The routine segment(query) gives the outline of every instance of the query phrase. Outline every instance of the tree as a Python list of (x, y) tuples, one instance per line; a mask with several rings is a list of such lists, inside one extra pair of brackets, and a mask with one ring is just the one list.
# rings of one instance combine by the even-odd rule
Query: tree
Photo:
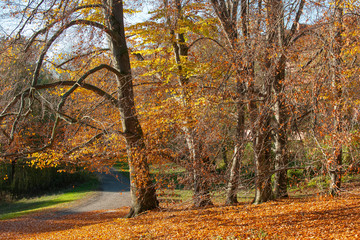
[[(174, 161), (186, 168), (190, 176), (194, 194), (193, 201), (195, 206), (204, 206), (212, 204), (210, 198), (210, 181), (214, 166), (212, 156), (216, 155), (208, 151), (212, 138), (209, 142), (212, 131), (205, 133), (211, 124), (204, 109), (213, 109), (205, 102), (210, 91), (200, 87), (202, 85), (212, 85), (203, 80), (205, 74), (212, 75), (207, 70), (206, 63), (201, 66), (201, 52), (205, 42), (210, 40), (206, 34), (212, 27), (208, 25), (211, 20), (204, 19), (201, 15), (196, 14), (198, 10), (208, 11), (203, 3), (189, 1), (185, 2), (178, 0), (174, 1), (164, 1), (157, 6), (150, 20), (133, 27), (133, 32), (141, 43), (134, 46), (138, 55), (141, 56), (139, 66), (146, 67), (148, 73), (142, 75), (142, 79), (148, 77), (148, 82), (158, 88), (151, 87), (146, 91), (156, 91), (156, 95), (162, 99), (151, 99), (156, 107), (157, 113), (147, 110), (148, 114), (159, 115), (158, 111), (167, 109), (160, 118), (162, 128), (175, 130), (177, 139), (184, 138), (186, 153), (181, 153), (184, 159)], [(174, 148), (170, 146), (171, 136), (164, 145)], [(208, 81), (213, 81), (210, 76)]]
[(230, 48), (228, 51), (231, 54), (230, 59), (236, 67), (236, 94), (237, 120), (234, 152), (231, 163), (229, 179), (227, 185), (227, 195), (226, 204), (233, 204), (237, 203), (237, 190), (239, 183), (239, 177), (242, 157), (245, 144), (245, 108), (246, 106), (244, 102), (245, 98), (245, 86), (250, 83), (253, 78), (253, 68), (252, 63), (249, 57), (251, 55), (250, 50), (248, 24), (249, 26), (248, 6), (246, 1), (241, 1), (241, 19), (242, 23), (241, 27), (243, 40), (245, 48), (245, 53), (243, 57), (239, 56), (242, 53), (239, 51), (240, 43), (239, 34), (237, 29), (238, 9), (240, 2), (239, 0), (234, 0), (227, 3), (224, 1), (212, 0), (211, 3), (214, 10), (221, 24)]
[[(335, 101), (333, 108), (334, 122), (334, 133), (341, 133), (343, 130), (343, 100), (342, 92), (343, 87), (341, 81), (341, 70), (342, 62), (341, 55), (343, 43), (342, 35), (343, 31), (343, 0), (336, 0), (334, 3), (334, 9), (332, 25), (332, 43), (330, 51), (331, 55), (330, 65), (332, 86), (334, 91)], [(334, 196), (338, 194), (341, 186), (342, 164), (343, 153), (341, 141), (338, 136), (335, 136), (334, 145), (334, 151), (332, 159), (330, 159), (329, 168), (330, 176), (331, 180), (330, 187), (330, 194)]]
[[(2, 157), (13, 155), (23, 156), (52, 148), (57, 137), (60, 123), (76, 124), (82, 121), (66, 114), (64, 107), (67, 101), (82, 87), (106, 100), (119, 109), (122, 129), (119, 133), (124, 137), (126, 144), (126, 149), (130, 168), (132, 207), (128, 216), (133, 216), (141, 212), (156, 208), (158, 204), (154, 186), (150, 178), (145, 146), (142, 129), (136, 112), (130, 62), (124, 27), (123, 0), (108, 0), (102, 1), (59, 2), (55, 1), (47, 2), (41, 1), (37, 2), (29, 1), (27, 7), (20, 13), (25, 16), (29, 15), (21, 30), (25, 28), (27, 23), (34, 19), (47, 23), (43, 28), (35, 33), (29, 41), (28, 47), (41, 37), (45, 33), (49, 36), (41, 39), (44, 43), (34, 70), (30, 88), (25, 89), (12, 100), (3, 110), (0, 119), (5, 119), (13, 107), (18, 108), (18, 112), (12, 120), (12, 135), (17, 131), (17, 121), (25, 117), (22, 112), (27, 108), (31, 109), (31, 104), (26, 105), (22, 103), (26, 97), (30, 102), (39, 96), (38, 90), (67, 86), (69, 87), (66, 92), (62, 94), (56, 109), (51, 109), (56, 116), (50, 138), (41, 147), (26, 149), (17, 153), (2, 153)], [(75, 81), (58, 81), (43, 85), (39, 80), (39, 74), (44, 65), (44, 60), (53, 44), (66, 32), (70, 32), (72, 27), (85, 26), (99, 30), (101, 34), (106, 33), (108, 37), (112, 62), (113, 66), (103, 63), (86, 71)], [(106, 70), (115, 76), (117, 84), (117, 99), (97, 86), (84, 82), (87, 78), (101, 70)], [(102, 129), (92, 126), (96, 134), (78, 147), (67, 153), (72, 153), (104, 136), (109, 129)]]

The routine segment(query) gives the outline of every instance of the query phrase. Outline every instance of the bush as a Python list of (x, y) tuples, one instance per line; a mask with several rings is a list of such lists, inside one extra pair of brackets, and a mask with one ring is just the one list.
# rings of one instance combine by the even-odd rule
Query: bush
[(291, 185), (294, 185), (300, 182), (305, 179), (305, 174), (303, 169), (289, 169), (287, 172), (288, 179), (288, 183)]
[(75, 173), (63, 172), (59, 172), (59, 168), (51, 167), (42, 169), (26, 165), (26, 162), (18, 161), (13, 167), (11, 164), (1, 163), (0, 166), (0, 172), (1, 176), (0, 181), (0, 185), (1, 191), (0, 196), (5, 197), (3, 196), (9, 195), (13, 198), (29, 197), (55, 191), (72, 186), (72, 185), (82, 183), (94, 177), (91, 173), (79, 169)]
[(316, 187), (323, 190), (324, 189), (328, 188), (330, 181), (330, 180), (329, 176), (325, 176), (321, 175), (323, 176), (318, 176), (313, 178), (308, 182), (308, 186), (311, 187)]

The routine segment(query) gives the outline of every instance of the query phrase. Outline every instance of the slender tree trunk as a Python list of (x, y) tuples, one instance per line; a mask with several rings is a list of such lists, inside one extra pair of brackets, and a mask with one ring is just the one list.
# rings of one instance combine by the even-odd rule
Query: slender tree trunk
[(232, 159), (229, 179), (227, 187), (227, 193), (226, 204), (234, 204), (238, 203), (237, 196), (237, 191), (239, 183), (240, 174), (241, 160), (243, 155), (244, 147), (244, 142), (245, 128), (244, 130), (245, 117), (244, 113), (245, 109), (245, 104), (241, 103), (237, 103), (238, 107), (237, 112), (238, 114), (237, 119), (237, 123), (235, 140), (235, 144), (234, 153)]
[[(331, 70), (331, 74), (333, 89), (335, 97), (335, 102), (333, 111), (334, 117), (334, 131), (339, 134), (342, 130), (342, 88), (340, 80), (341, 50), (343, 42), (341, 34), (343, 30), (342, 28), (343, 22), (343, 0), (335, 0), (334, 10), (333, 31), (333, 38), (334, 36), (331, 52), (332, 59)], [(330, 188), (330, 194), (334, 196), (338, 194), (341, 186), (342, 152), (342, 148), (341, 139), (338, 140), (339, 136), (335, 136), (334, 144), (334, 148), (333, 159), (332, 158), (329, 165), (330, 179), (331, 177)]]
[[(270, 108), (271, 86), (270, 79), (267, 72), (261, 72), (256, 75), (254, 71), (254, 65), (252, 74), (253, 78), (258, 77), (257, 81), (261, 83), (260, 88), (257, 88), (254, 81), (251, 81), (249, 85), (248, 103), (251, 130), (252, 132), (255, 169), (255, 196), (253, 202), (255, 204), (259, 204), (267, 201), (273, 198), (271, 183), (271, 174), (270, 172), (272, 167), (271, 156), (271, 137), (270, 120), (271, 113)], [(253, 45), (253, 49), (261, 49), (265, 46), (262, 45), (263, 37), (261, 27), (262, 23), (262, 19), (259, 17), (256, 23), (255, 39), (259, 40)], [(268, 69), (266, 58), (262, 60), (260, 52), (254, 51), (255, 58), (259, 58), (258, 63), (262, 66), (261, 69)], [(257, 1), (258, 16), (261, 16), (263, 7), (262, 4), (262, 0)], [(266, 77), (262, 76), (266, 73)]]
[[(234, 153), (231, 163), (230, 173), (227, 188), (227, 193), (226, 204), (237, 204), (237, 191), (239, 183), (239, 175), (245, 142), (245, 109), (246, 105), (241, 101), (244, 101), (246, 89), (245, 90), (246, 80), (250, 79), (248, 70), (252, 68), (249, 60), (247, 56), (250, 55), (248, 24), (249, 26), (248, 17), (248, 2), (245, 0), (236, 0), (228, 1), (227, 5), (224, 1), (214, 0), (210, 0), (211, 3), (222, 25), (224, 31), (229, 43), (231, 50), (234, 54), (232, 63), (237, 64), (236, 69), (237, 74), (236, 78), (237, 84), (237, 120)], [(239, 63), (236, 56), (239, 49), (239, 37), (237, 25), (237, 17), (239, 4), (241, 4), (241, 19), (242, 23), (241, 28), (242, 31), (246, 49), (246, 57)]]
[[(202, 141), (194, 136), (195, 132), (194, 127), (188, 126), (188, 123), (194, 122), (191, 113), (185, 113), (186, 120), (182, 127), (188, 148), (193, 169), (192, 173), (193, 177), (193, 188), (194, 192), (193, 201), (195, 207), (202, 207), (212, 205), (210, 194), (210, 187), (207, 174), (210, 168), (210, 161), (208, 156), (203, 156), (202, 149)], [(168, 14), (167, 19), (167, 23), (170, 28), (170, 34), (173, 40), (173, 47), (174, 55), (178, 70), (179, 73), (178, 78), (179, 85), (182, 89), (181, 100), (185, 109), (189, 108), (191, 104), (191, 100), (188, 91), (188, 87), (189, 79), (184, 75), (181, 58), (188, 58), (188, 46), (185, 39), (184, 33), (176, 33), (174, 29), (171, 28), (170, 16)], [(182, 19), (181, 11), (182, 5), (180, 0), (175, 0), (174, 5), (175, 3), (176, 14), (175, 18), (177, 23), (178, 20)], [(168, 0), (164, 0), (164, 4), (165, 8), (169, 8), (169, 4)]]
[(9, 181), (10, 185), (13, 183), (15, 177), (16, 165), (16, 161), (17, 163), (16, 159), (12, 160), (11, 161), (11, 173)]
[(211, 166), (209, 157), (204, 157), (202, 158), (198, 158), (196, 162), (194, 163), (198, 165), (194, 167), (194, 194), (193, 199), (194, 207), (202, 207), (209, 206), (213, 205), (213, 204), (211, 200), (210, 191), (209, 192), (210, 187), (208, 179), (208, 176), (206, 176), (206, 173), (210, 173), (209, 165), (210, 167), (210, 164)]
[(185, 135), (186, 142), (189, 150), (190, 156), (190, 160), (192, 164), (193, 188), (194, 193), (193, 198), (193, 203), (194, 207), (202, 207), (212, 205), (209, 188), (208, 176), (206, 176), (210, 171), (209, 167), (210, 161), (208, 157), (201, 157), (201, 143), (199, 142), (196, 143), (195, 139), (192, 135), (192, 130), (187, 127), (183, 128)]
[(118, 96), (120, 103), (119, 109), (121, 114), (123, 131), (125, 134), (130, 171), (130, 181), (131, 187), (132, 207), (128, 216), (129, 218), (142, 212), (153, 209), (158, 207), (158, 202), (156, 196), (155, 187), (150, 178), (149, 170), (146, 153), (146, 149), (143, 138), (143, 133), (137, 115), (135, 107), (130, 61), (126, 42), (124, 29), (123, 6), (122, 0), (106, 0), (110, 13), (107, 14), (107, 24), (109, 28), (116, 36), (110, 39), (110, 47), (113, 58), (114, 66), (124, 77), (117, 77), (118, 87)]

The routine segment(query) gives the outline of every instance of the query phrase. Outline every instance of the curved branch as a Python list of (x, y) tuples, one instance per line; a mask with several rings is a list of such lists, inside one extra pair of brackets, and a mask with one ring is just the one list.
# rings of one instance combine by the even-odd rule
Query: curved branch
[(120, 79), (122, 76), (122, 74), (114, 68), (110, 66), (105, 64), (102, 64), (88, 71), (80, 77), (72, 87), (62, 96), (62, 99), (58, 106), (58, 110), (60, 110), (65, 103), (66, 99), (78, 88), (87, 77), (102, 69), (107, 69), (112, 72), (115, 73)]
[(30, 16), (27, 16), (25, 22), (22, 25), (23, 20), (25, 18), (27, 10), (30, 8), (31, 3), (29, 0), (28, 4), (22, 12), (23, 12), (23, 15), (21, 20), (18, 26), (19, 27), (22, 24), (21, 28), (19, 30), (17, 33), (17, 35), (16, 39), (20, 39), (20, 36), (25, 27), (28, 23), (32, 21), (40, 6), (43, 4), (44, 0), (41, 0), (33, 10), (31, 11)]
[(55, 65), (56, 68), (60, 68), (64, 65), (76, 59), (77, 58), (79, 58), (87, 56), (93, 54), (93, 53), (104, 52), (109, 50), (109, 48), (103, 48), (105, 49), (100, 49), (96, 50), (83, 54), (75, 56), (57, 65)]
[[(94, 142), (99, 139), (103, 136), (108, 133), (108, 129), (103, 129), (101, 132), (95, 135), (87, 141), (71, 149), (67, 152), (66, 151), (65, 155), (69, 155), (74, 152), (77, 151), (82, 148)], [(124, 133), (119, 131), (116, 131), (116, 133), (124, 135)], [(110, 126), (111, 127), (114, 125)]]
[(21, 115), (22, 112), (24, 108), (24, 103), (25, 105), (24, 100), (25, 102), (24, 98), (24, 94), (21, 95), (21, 100), (20, 104), (19, 111), (15, 120), (12, 126), (10, 134), (10, 140), (9, 144), (10, 143), (12, 142), (14, 138), (14, 134), (16, 129), (17, 123), (19, 122)]
[(20, 93), (15, 96), (11, 102), (9, 102), (9, 103), (4, 109), (1, 113), (0, 116), (0, 120), (2, 120), (2, 118), (6, 116), (6, 114), (7, 110), (11, 108), (11, 107), (15, 105), (25, 92), (21, 93)]
[(38, 36), (44, 34), (56, 24), (63, 20), (63, 19), (68, 17), (76, 11), (88, 8), (105, 8), (104, 5), (100, 4), (88, 4), (90, 5), (85, 5), (77, 7), (66, 13), (66, 15), (61, 18), (60, 18), (49, 24), (42, 29), (34, 33), (31, 37), (29, 41), (26, 45), (24, 51), (26, 52)]
[[(60, 86), (72, 86), (72, 92), (67, 93), (69, 95), (79, 87), (89, 90), (111, 102), (115, 107), (119, 107), (119, 101), (110, 94), (99, 88), (93, 85), (89, 84), (83, 82), (88, 76), (102, 69), (106, 69), (121, 77), (123, 75), (114, 68), (106, 64), (102, 64), (92, 69), (87, 72), (81, 77), (80, 77), (78, 81), (60, 81), (52, 83), (40, 85), (33, 86), (32, 89), (37, 89), (35, 90), (54, 88)], [(20, 93), (14, 97), (12, 101), (4, 108), (0, 115), (0, 121), (7, 116), (6, 112), (18, 102), (21, 98), (29, 95), (31, 88), (29, 88)], [(66, 95), (62, 98), (67, 97)]]
[(209, 40), (214, 42), (228, 53), (228, 51), (221, 43), (214, 39), (207, 37), (203, 37), (199, 38), (194, 41), (188, 46), (188, 50), (190, 50), (190, 48), (198, 42), (202, 40)]
[(100, 29), (104, 31), (113, 38), (115, 36), (113, 32), (105, 26), (99, 23), (93, 21), (87, 20), (79, 19), (70, 22), (59, 29), (51, 38), (44, 47), (44, 48), (38, 60), (33, 76), (32, 82), (31, 86), (36, 86), (37, 84), (38, 79), (43, 62), (45, 56), (47, 52), (56, 39), (67, 29), (75, 25), (83, 25), (92, 26)]
[(48, 84), (40, 85), (33, 87), (38, 90), (43, 89), (47, 89), (62, 86), (79, 86), (83, 88), (91, 91), (100, 96), (105, 98), (105, 99), (110, 101), (115, 107), (118, 107), (119, 105), (119, 101), (111, 95), (103, 90), (93, 85), (85, 83), (78, 83), (75, 81), (61, 81), (57, 82)]

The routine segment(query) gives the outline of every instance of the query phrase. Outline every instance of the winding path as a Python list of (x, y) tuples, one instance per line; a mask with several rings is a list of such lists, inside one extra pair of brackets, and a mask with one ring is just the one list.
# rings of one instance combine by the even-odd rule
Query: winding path
[(62, 211), (66, 214), (88, 212), (98, 210), (107, 210), (120, 208), (126, 206), (131, 206), (130, 185), (129, 179), (125, 176), (112, 168), (110, 174), (104, 174), (106, 173), (99, 174), (100, 182), (100, 189), (93, 195), (88, 198), (81, 200), (73, 205), (69, 208)]

